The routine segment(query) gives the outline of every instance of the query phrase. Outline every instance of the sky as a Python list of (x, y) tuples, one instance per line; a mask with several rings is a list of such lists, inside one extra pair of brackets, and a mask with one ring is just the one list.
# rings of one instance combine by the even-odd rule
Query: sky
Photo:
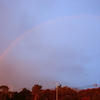
[(80, 87), (87, 86), (95, 84), (100, 84), (100, 1), (98, 0), (0, 0), (0, 85), (4, 85), (13, 86), (13, 90), (17, 91), (25, 87), (30, 90), (34, 84), (38, 84), (42, 85), (44, 89), (49, 88), (55, 88), (55, 82), (63, 86), (76, 87)]

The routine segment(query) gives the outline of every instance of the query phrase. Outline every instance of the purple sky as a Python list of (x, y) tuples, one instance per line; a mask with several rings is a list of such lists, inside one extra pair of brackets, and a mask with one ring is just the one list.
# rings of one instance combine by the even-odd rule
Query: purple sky
[(0, 85), (9, 85), (13, 86), (13, 90), (17, 90), (25, 87), (29, 89), (35, 84), (39, 84), (43, 86), (43, 88), (54, 88), (55, 86), (54, 81), (64, 86), (77, 87), (87, 86), (93, 84), (100, 84), (100, 78), (99, 80), (100, 74), (100, 1), (98, 0), (42, 0), (0, 0), (0, 56)]

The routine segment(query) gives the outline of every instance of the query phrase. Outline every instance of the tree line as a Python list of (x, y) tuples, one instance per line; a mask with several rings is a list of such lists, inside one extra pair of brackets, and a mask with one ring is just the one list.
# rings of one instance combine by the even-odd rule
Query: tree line
[[(100, 100), (100, 87), (96, 88), (88, 89), (79, 90), (77, 89), (73, 89), (67, 86), (62, 87), (61, 85), (52, 90), (50, 89), (42, 89), (42, 86), (37, 84), (33, 86), (31, 91), (25, 88), (24, 88), (19, 92), (15, 92), (9, 91), (9, 87), (5, 85), (0, 86), (0, 100), (56, 100), (57, 97), (58, 99), (59, 100)], [(56, 91), (57, 90), (59, 91)]]

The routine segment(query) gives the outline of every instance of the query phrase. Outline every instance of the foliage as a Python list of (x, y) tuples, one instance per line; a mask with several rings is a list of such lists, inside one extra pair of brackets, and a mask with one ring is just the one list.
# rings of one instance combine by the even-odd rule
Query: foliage
[(8, 86), (4, 85), (2, 85), (1, 87), (0, 85), (0, 90), (4, 93), (8, 91), (9, 90)]
[(59, 98), (62, 100), (77, 100), (77, 92), (69, 87), (65, 86), (67, 87), (63, 87), (59, 89)]
[[(55, 100), (56, 98), (56, 89), (52, 90), (48, 89), (44, 90), (40, 89), (42, 88), (42, 86), (37, 84), (32, 87), (32, 91), (25, 89), (27, 88), (23, 88), (23, 90), (18, 93), (19, 92), (12, 92), (8, 91), (9, 89), (8, 87), (3, 85), (3, 86), (0, 87), (1, 91), (0, 92), (0, 100)], [(73, 89), (69, 87), (65, 86), (66, 87), (62, 87), (58, 88), (58, 100), (100, 100), (100, 88), (98, 88), (86, 89), (78, 91), (78, 92)]]
[(42, 86), (37, 84), (35, 85), (34, 85), (32, 89), (32, 93), (36, 93), (35, 94), (39, 92), (41, 90)]
[(19, 93), (19, 100), (25, 100), (27, 97), (31, 92), (25, 88), (22, 88), (24, 89), (20, 92)]

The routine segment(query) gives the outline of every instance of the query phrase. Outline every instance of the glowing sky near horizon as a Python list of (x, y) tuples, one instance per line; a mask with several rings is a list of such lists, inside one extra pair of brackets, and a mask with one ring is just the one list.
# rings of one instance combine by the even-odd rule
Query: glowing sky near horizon
[[(0, 61), (0, 85), (4, 84), (13, 86), (15, 91), (16, 90), (23, 87), (30, 88), (35, 84), (39, 84), (43, 86), (43, 88), (55, 88), (55, 84), (52, 82), (57, 82), (63, 86), (80, 87), (93, 84), (100, 84), (99, 75), (100, 77), (100, 19), (100, 0), (81, 0), (83, 1), (75, 0), (38, 0), (10, 0), (11, 1), (5, 0), (0, 0), (0, 55), (2, 55), (9, 46), (15, 41), (15, 44), (6, 52), (4, 56)], [(17, 39), (22, 36), (22, 38), (16, 42)], [(27, 35), (23, 36), (25, 32)], [(31, 31), (29, 30), (34, 29)]]

